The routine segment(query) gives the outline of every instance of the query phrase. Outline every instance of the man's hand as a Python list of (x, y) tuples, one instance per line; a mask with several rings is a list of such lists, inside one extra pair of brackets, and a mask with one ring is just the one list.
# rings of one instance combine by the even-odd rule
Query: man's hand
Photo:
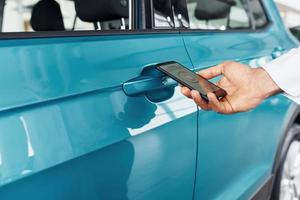
[(216, 98), (215, 94), (211, 93), (207, 94), (209, 101), (208, 103), (202, 99), (198, 91), (192, 90), (192, 91), (186, 87), (182, 87), (182, 93), (186, 96), (193, 99), (197, 105), (201, 107), (204, 110), (213, 110), (219, 113), (229, 114), (248, 111), (254, 108), (259, 105), (262, 101), (270, 96), (280, 92), (280, 89), (263, 68), (258, 68), (252, 69), (246, 65), (240, 63), (234, 62), (225, 62), (221, 64), (204, 70), (199, 72), (199, 76), (200, 75), (207, 79), (210, 79), (218, 76), (223, 75), (217, 85), (227, 91), (227, 96), (219, 100)]

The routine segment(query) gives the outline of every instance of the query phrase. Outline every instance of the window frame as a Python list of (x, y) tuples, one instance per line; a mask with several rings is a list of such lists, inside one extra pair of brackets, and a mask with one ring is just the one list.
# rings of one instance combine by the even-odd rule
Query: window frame
[(0, 15), (0, 28), (2, 31), (3, 21), (4, 11), (5, 1), (7, 0), (0, 0), (0, 13), (2, 13), (2, 15)]

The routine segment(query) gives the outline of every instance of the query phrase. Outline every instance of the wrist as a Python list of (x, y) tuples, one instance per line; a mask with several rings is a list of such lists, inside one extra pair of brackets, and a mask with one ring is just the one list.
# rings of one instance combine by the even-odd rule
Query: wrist
[(256, 82), (257, 88), (259, 91), (260, 96), (264, 99), (281, 92), (281, 90), (264, 68), (260, 67), (255, 69), (254, 68), (256, 77), (254, 80)]

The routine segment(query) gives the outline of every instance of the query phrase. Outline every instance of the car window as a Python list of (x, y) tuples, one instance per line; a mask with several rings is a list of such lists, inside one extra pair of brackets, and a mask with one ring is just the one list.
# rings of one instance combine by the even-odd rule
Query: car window
[(248, 8), (246, 1), (242, 0), (187, 0), (188, 13), (189, 19), (189, 27), (192, 29), (216, 29), (220, 30), (244, 28), (250, 28), (250, 18), (248, 14), (249, 13)]
[(173, 28), (175, 27), (173, 17), (173, 13), (171, 0), (154, 0), (152, 1), (153, 5), (154, 19), (154, 23), (155, 27), (160, 28)]
[(45, 31), (68, 31), (91, 30), (123, 30), (130, 29), (129, 24), (129, 0), (6, 0), (4, 7), (3, 18), (1, 32), (22, 32)]
[(268, 20), (262, 5), (260, 1), (258, 0), (249, 0), (249, 3), (252, 11), (255, 24), (255, 27), (258, 28), (264, 27), (268, 22)]
[(290, 28), (291, 33), (296, 37), (296, 39), (300, 41), (300, 27), (298, 26), (296, 27), (294, 27)]
[(208, 30), (220, 30), (222, 31), (230, 29), (249, 29), (254, 27), (259, 28), (265, 26), (267, 23), (267, 18), (260, 0), (171, 0), (153, 0), (154, 10), (155, 28), (159, 28), (162, 27), (162, 20), (164, 23), (163, 27), (178, 28)]

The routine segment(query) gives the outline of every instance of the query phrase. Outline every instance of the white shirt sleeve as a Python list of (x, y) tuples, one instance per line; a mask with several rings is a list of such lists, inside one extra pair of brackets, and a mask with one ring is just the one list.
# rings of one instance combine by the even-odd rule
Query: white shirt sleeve
[(280, 57), (272, 61), (264, 66), (263, 67), (268, 73), (274, 81), (286, 94), (286, 96), (298, 104), (300, 104), (300, 48), (297, 48), (292, 50)]

